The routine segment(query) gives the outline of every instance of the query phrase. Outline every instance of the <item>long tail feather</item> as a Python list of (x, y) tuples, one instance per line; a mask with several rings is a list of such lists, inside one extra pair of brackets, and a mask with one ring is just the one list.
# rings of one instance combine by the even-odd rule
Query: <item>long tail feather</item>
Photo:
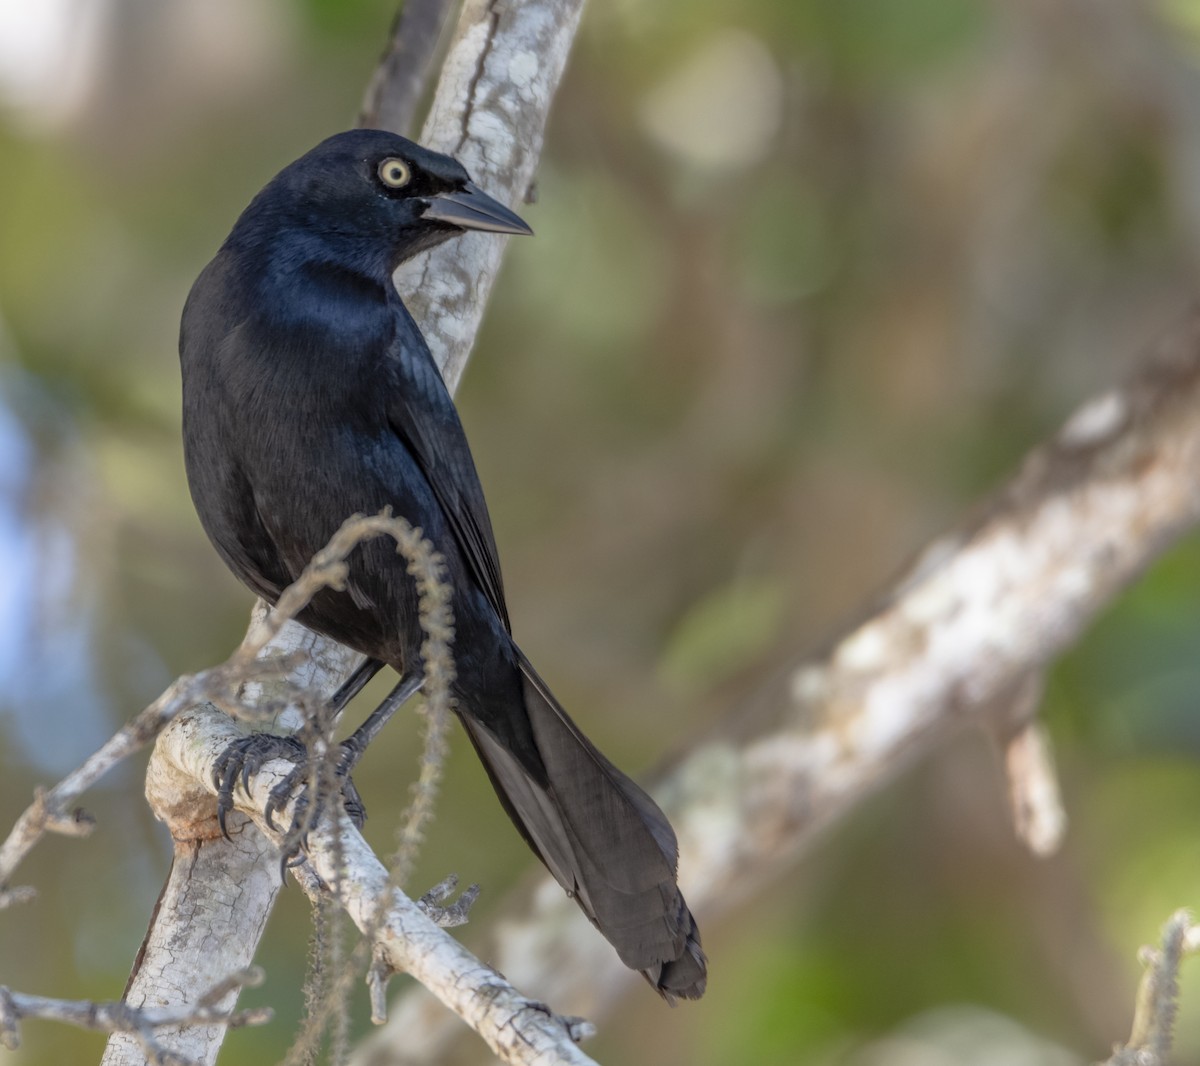
[(662, 811), (639, 786), (608, 761), (574, 724), (529, 663), (518, 650), (522, 694), (532, 736), (545, 771), (544, 777), (530, 769), (530, 759), (520, 759), (499, 737), (464, 707), (463, 722), (502, 803), (520, 832), (548, 869), (612, 945), (625, 964), (640, 971), (667, 1000), (701, 997), (706, 985), (706, 963), (697, 926), (676, 883), (677, 846), (674, 832)]

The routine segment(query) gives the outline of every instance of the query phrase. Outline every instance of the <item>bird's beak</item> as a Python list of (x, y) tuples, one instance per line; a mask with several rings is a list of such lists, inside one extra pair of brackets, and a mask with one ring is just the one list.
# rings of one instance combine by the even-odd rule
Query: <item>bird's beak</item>
[(431, 198), (422, 214), (422, 218), (440, 221), (464, 229), (516, 235), (532, 235), (533, 231), (520, 217), (469, 181), (462, 189), (439, 194)]

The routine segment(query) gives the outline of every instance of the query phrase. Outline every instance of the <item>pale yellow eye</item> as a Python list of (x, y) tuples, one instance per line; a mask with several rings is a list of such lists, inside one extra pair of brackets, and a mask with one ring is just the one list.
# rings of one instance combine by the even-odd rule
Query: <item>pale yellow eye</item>
[(379, 163), (378, 174), (381, 181), (390, 188), (399, 188), (405, 186), (411, 180), (411, 171), (409, 166), (404, 160), (397, 158), (388, 158)]

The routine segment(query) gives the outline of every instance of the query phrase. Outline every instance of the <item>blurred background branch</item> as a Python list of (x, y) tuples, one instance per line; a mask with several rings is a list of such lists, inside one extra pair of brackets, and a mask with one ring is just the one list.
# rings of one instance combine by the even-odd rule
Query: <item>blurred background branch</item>
[(418, 107), (430, 84), (434, 60), (456, 5), (452, 0), (406, 0), (396, 16), (389, 44), (369, 83), (357, 123), (359, 127), (390, 130), (408, 136), (414, 136)]
[(1139, 960), (1146, 969), (1139, 985), (1131, 1035), (1128, 1043), (1120, 1045), (1102, 1066), (1166, 1066), (1170, 1059), (1180, 991), (1180, 967), (1184, 960), (1200, 951), (1200, 933), (1187, 910), (1175, 912), (1163, 928), (1160, 948), (1144, 947), (1139, 953)]

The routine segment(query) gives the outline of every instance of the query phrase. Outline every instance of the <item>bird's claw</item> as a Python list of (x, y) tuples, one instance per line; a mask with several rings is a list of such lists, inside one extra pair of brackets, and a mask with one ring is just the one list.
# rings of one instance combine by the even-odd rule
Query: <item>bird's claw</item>
[(286, 737), (263, 733), (255, 733), (237, 739), (230, 743), (216, 760), (213, 772), (213, 782), (217, 789), (217, 818), (222, 833), (228, 840), (227, 815), (234, 808), (233, 793), (239, 782), (245, 792), (249, 793), (250, 780), (266, 763), (279, 758), (295, 763), (306, 759), (306, 750), (303, 744), (293, 737)]
[[(324, 790), (318, 788), (315, 806), (309, 801), (313, 757), (303, 742), (296, 737), (257, 733), (233, 741), (218, 758), (214, 768), (213, 779), (218, 791), (217, 818), (222, 832), (228, 840), (227, 813), (234, 808), (233, 792), (239, 782), (248, 794), (250, 778), (272, 760), (283, 759), (293, 764), (293, 768), (271, 789), (263, 814), (268, 826), (275, 831), (280, 831), (274, 818), (295, 797), (291, 824), (285, 835), (281, 867), (281, 876), (298, 861), (300, 852), (307, 848), (308, 831), (321, 815), (325, 801)], [(336, 749), (337, 765), (333, 772), (339, 783), (345, 811), (357, 827), (361, 828), (366, 816), (362, 799), (349, 774), (357, 753), (353, 747), (343, 744)]]

